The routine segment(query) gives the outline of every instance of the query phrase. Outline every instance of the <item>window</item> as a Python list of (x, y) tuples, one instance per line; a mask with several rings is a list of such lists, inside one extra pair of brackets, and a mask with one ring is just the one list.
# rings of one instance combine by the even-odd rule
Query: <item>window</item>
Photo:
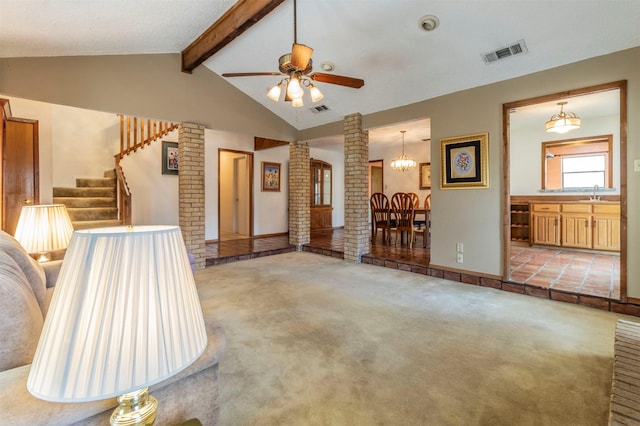
[(582, 156), (568, 156), (562, 158), (562, 188), (580, 188), (597, 186), (603, 188), (605, 184), (605, 178), (606, 168), (605, 155), (601, 154), (600, 155)]
[(613, 155), (612, 135), (544, 142), (542, 144), (542, 190), (570, 190), (580, 188), (592, 188), (596, 185), (601, 188), (612, 188), (613, 181), (612, 177), (613, 173), (612, 159)]

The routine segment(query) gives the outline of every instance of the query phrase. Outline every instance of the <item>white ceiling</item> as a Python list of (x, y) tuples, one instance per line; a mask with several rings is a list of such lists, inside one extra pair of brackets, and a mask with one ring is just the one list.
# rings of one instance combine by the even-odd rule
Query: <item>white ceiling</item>
[[(625, 49), (640, 45), (640, 0), (432, 0), (298, 0), (298, 42), (313, 47), (314, 71), (320, 71), (320, 64), (328, 60), (336, 65), (334, 73), (364, 79), (366, 85), (359, 90), (318, 82), (326, 98), (319, 102), (329, 107), (329, 111), (316, 114), (309, 111), (310, 99), (301, 109), (284, 102), (275, 103), (266, 97), (267, 89), (279, 81), (278, 77), (230, 77), (229, 82), (300, 130), (336, 121), (353, 112), (367, 114)], [(0, 0), (0, 57), (14, 57), (160, 53), (179, 53), (226, 11), (235, 2), (225, 0)], [(217, 73), (277, 71), (279, 56), (290, 51), (293, 40), (293, 0), (288, 0), (203, 64)], [(382, 129), (370, 129), (370, 143), (396, 136), (403, 127), (407, 130), (407, 138), (430, 138), (429, 119)], [(523, 39), (529, 53), (488, 65), (482, 61), (482, 54)], [(441, 24), (436, 31), (427, 33), (419, 28), (418, 20), (427, 13), (438, 16)]]

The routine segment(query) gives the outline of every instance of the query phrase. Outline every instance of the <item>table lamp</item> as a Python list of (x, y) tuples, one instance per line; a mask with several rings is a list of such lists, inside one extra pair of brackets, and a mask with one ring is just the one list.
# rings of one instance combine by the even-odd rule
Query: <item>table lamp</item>
[(50, 205), (26, 205), (22, 207), (18, 221), (15, 234), (15, 238), (25, 249), (29, 253), (39, 253), (38, 261), (42, 263), (50, 261), (46, 254), (53, 251), (65, 249), (68, 245), (74, 230), (65, 205), (61, 204), (52, 204)]
[(177, 226), (141, 226), (91, 229), (74, 232), (64, 260), (27, 381), (27, 389), (37, 398), (55, 402), (83, 402), (117, 397), (119, 405), (111, 416), (111, 424), (150, 425), (155, 419), (157, 400), (148, 395), (148, 387), (166, 379), (186, 368), (201, 355), (207, 344), (205, 325), (194, 279), (180, 230)]

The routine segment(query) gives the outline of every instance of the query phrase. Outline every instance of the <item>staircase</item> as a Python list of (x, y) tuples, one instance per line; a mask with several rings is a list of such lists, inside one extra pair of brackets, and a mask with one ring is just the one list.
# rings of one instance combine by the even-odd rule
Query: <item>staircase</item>
[(114, 169), (105, 172), (103, 178), (76, 178), (76, 188), (53, 187), (53, 203), (66, 205), (71, 220), (75, 230), (110, 226), (118, 226), (122, 224), (118, 219), (117, 196), (116, 186), (117, 182)]

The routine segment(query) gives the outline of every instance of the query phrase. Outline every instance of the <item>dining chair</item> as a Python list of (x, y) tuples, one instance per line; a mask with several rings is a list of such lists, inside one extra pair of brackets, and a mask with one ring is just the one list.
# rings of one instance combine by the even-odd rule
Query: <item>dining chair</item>
[(370, 199), (372, 231), (372, 242), (375, 243), (377, 236), (377, 230), (382, 228), (382, 237), (383, 243), (386, 242), (390, 244), (391, 232), (391, 211), (388, 198), (382, 193), (373, 193)]
[(425, 227), (423, 245), (424, 248), (430, 248), (431, 234), (431, 210), (430, 206), (431, 194), (429, 194), (425, 197), (424, 204), (424, 208), (426, 212), (425, 215)]
[[(414, 208), (414, 210), (418, 210), (421, 209), (420, 203), (419, 200), (419, 196), (415, 193), (408, 193), (410, 196), (412, 200)], [(425, 220), (418, 220), (416, 217), (417, 213), (414, 212), (414, 225), (416, 229), (417, 230), (418, 230), (426, 224), (426, 217)]]
[(411, 249), (413, 247), (414, 233), (414, 206), (412, 198), (408, 193), (395, 193), (392, 198), (392, 206), (396, 221), (396, 234), (395, 245), (397, 245), (398, 237), (399, 232), (401, 237), (403, 232), (407, 232), (407, 240)]

